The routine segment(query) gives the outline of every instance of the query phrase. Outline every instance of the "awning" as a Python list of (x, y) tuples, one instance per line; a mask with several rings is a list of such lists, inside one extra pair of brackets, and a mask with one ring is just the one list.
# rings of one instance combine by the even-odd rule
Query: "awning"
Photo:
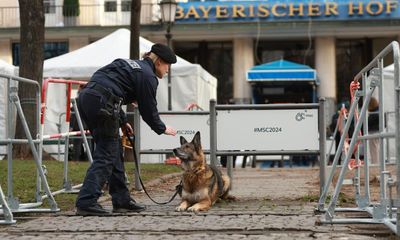
[(251, 68), (247, 73), (247, 81), (252, 82), (260, 82), (283, 81), (316, 81), (316, 71), (309, 66), (292, 62), (283, 60), (279, 60), (273, 62), (257, 65)]

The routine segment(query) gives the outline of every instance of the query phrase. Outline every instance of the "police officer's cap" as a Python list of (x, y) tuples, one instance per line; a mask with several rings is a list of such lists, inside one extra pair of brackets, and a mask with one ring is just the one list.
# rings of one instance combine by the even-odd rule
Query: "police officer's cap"
[(177, 59), (174, 53), (168, 46), (158, 43), (157, 43), (152, 46), (151, 51), (152, 52), (157, 55), (164, 61), (167, 63), (172, 64), (177, 62)]

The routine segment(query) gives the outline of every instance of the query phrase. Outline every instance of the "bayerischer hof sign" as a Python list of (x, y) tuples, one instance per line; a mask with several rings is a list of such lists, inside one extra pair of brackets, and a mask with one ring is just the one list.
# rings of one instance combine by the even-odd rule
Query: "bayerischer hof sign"
[(177, 8), (176, 19), (177, 22), (216, 22), (249, 21), (280, 21), (307, 20), (311, 18), (318, 21), (337, 21), (360, 20), (383, 19), (400, 19), (399, 0), (338, 0), (334, 1), (318, 0), (303, 0), (293, 1), (271, 0), (265, 1), (223, 1), (195, 2), (179, 3)]

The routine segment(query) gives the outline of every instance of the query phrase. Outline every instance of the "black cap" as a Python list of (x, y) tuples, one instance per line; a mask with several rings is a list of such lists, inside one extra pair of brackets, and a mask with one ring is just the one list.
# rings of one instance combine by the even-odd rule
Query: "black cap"
[(152, 52), (157, 55), (164, 61), (167, 63), (172, 64), (177, 62), (177, 59), (174, 53), (168, 46), (158, 43), (157, 43), (152, 46), (151, 51)]

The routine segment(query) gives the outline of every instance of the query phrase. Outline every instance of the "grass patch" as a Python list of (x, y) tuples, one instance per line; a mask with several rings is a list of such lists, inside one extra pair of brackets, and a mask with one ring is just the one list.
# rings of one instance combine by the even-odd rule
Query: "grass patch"
[[(13, 177), (13, 196), (19, 199), (20, 203), (35, 202), (36, 182), (36, 165), (34, 160), (14, 160), (12, 173)], [(63, 175), (64, 169), (63, 162), (52, 160), (44, 160), (43, 163), (47, 170), (47, 178), (51, 191), (56, 191), (63, 188)], [(151, 180), (164, 175), (181, 171), (179, 167), (175, 166), (160, 164), (141, 164), (141, 173), (142, 179), (145, 183)], [(72, 185), (76, 185), (82, 183), (89, 165), (88, 162), (69, 161), (68, 164), (68, 179)], [(59, 208), (62, 210), (69, 210), (74, 209), (74, 205), (77, 195), (75, 194), (57, 194), (55, 198)], [(6, 196), (8, 195), (7, 182), (7, 160), (0, 161), (0, 184)], [(125, 166), (129, 182), (134, 183), (134, 172), (135, 167), (133, 162), (126, 162)]]
[[(354, 197), (351, 197), (341, 192), (340, 192), (337, 200), (337, 204), (336, 205), (343, 207), (348, 206), (356, 203)], [(326, 199), (325, 204), (329, 204), (332, 199), (333, 196), (332, 195), (328, 195)]]
[[(337, 204), (337, 205), (341, 206), (345, 206), (351, 204), (355, 204), (355, 199), (341, 192), (340, 192), (338, 197)], [(318, 202), (320, 197), (319, 195), (313, 194), (306, 194), (308, 195), (304, 195), (301, 199), (301, 201), (306, 202)], [(332, 198), (332, 195), (328, 195), (326, 198), (325, 204), (329, 204)]]
[(309, 194), (305, 195), (300, 199), (304, 202), (318, 202), (319, 200), (319, 195), (313, 194)]

